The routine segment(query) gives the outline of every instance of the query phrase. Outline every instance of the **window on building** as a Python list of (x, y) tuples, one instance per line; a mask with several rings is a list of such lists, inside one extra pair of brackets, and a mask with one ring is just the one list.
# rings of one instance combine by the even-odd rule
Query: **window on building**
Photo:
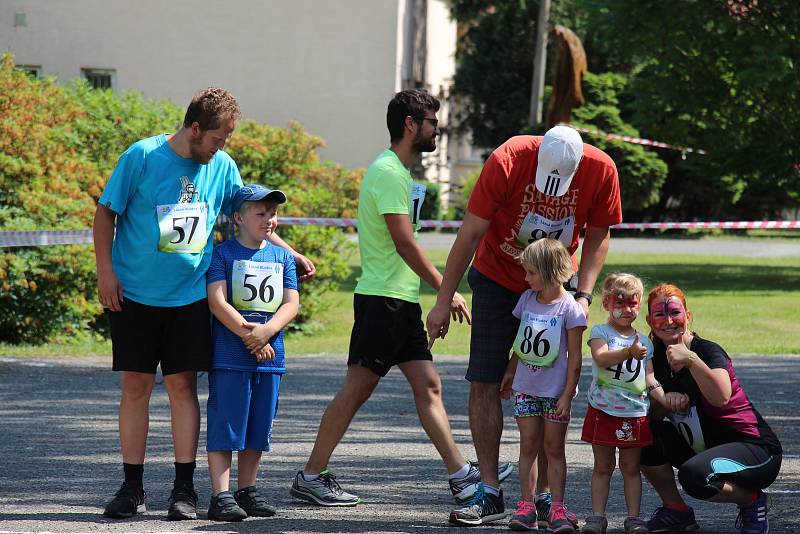
[(30, 77), (35, 78), (39, 78), (41, 75), (41, 66), (33, 65), (16, 65), (17, 68), (22, 70), (26, 72)]
[(115, 89), (115, 70), (111, 69), (100, 69), (86, 68), (81, 70), (84, 77), (94, 89)]

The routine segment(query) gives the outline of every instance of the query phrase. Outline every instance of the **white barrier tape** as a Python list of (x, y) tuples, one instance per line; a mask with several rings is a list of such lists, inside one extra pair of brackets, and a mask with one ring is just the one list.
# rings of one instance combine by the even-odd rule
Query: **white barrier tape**
[[(677, 229), (800, 229), (800, 220), (787, 220), (785, 221), (708, 221), (633, 223), (623, 223), (613, 226), (614, 229), (629, 230), (635, 230), (654, 229), (658, 230)], [(92, 242), (92, 230), (57, 230), (53, 231), (0, 231), (0, 247), (15, 247), (72, 244), (83, 244)], [(283, 217), (278, 220), (280, 225), (352, 227), (357, 226), (357, 220), (350, 218), (311, 218)], [(461, 226), (461, 221), (421, 220), (419, 226), (425, 228), (445, 228), (456, 229)]]
[(695, 153), (703, 155), (707, 154), (706, 150), (669, 144), (652, 140), (623, 135), (610, 133), (598, 130), (580, 127), (567, 123), (562, 123), (578, 131), (598, 136), (604, 137), (608, 139), (620, 140), (625, 142), (647, 146), (651, 146), (679, 151), (685, 153)]

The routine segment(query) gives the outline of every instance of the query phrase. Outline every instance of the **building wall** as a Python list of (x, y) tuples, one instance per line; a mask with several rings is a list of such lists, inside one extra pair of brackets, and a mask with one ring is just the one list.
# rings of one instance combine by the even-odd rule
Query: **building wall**
[[(40, 65), (42, 74), (68, 80), (80, 77), (82, 68), (115, 69), (117, 90), (135, 89), (152, 98), (167, 98), (184, 107), (195, 91), (210, 86), (221, 86), (230, 90), (237, 98), (246, 117), (282, 126), (295, 119), (328, 142), (321, 155), (352, 167), (364, 166), (389, 143), (384, 120), (386, 103), (397, 89), (397, 49), (403, 38), (397, 34), (400, 6), (409, 0), (240, 0), (232, 3), (213, 0), (5, 0), (0, 3), (0, 50), (11, 50), (18, 64)], [(24, 13), (27, 25), (14, 27), (15, 13)]]

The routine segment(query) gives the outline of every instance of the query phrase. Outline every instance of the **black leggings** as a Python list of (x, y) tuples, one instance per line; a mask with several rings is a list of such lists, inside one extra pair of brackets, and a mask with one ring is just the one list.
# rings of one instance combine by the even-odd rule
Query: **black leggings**
[(721, 491), (725, 481), (754, 491), (766, 488), (775, 480), (779, 472), (783, 455), (757, 444), (745, 442), (732, 442), (716, 446), (699, 453), (695, 453), (672, 424), (666, 421), (655, 421), (650, 423), (653, 433), (653, 445), (642, 449), (641, 466), (656, 466), (668, 464), (678, 468), (678, 479), (685, 492), (696, 499), (707, 500)]

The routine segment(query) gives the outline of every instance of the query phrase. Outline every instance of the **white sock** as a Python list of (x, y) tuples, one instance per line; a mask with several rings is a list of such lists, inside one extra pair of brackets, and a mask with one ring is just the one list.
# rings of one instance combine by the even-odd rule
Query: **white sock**
[(499, 488), (488, 485), (484, 483), (483, 487), (486, 493), (489, 493), (495, 496), (499, 496)]
[(449, 479), (462, 478), (463, 478), (468, 474), (470, 467), (470, 465), (468, 462), (457, 471), (449, 475)]
[(539, 501), (545, 498), (547, 498), (550, 494), (550, 492), (543, 492), (536, 495), (534, 501)]
[(314, 474), (310, 474), (303, 471), (302, 475), (305, 481), (309, 482), (319, 477), (319, 473)]

